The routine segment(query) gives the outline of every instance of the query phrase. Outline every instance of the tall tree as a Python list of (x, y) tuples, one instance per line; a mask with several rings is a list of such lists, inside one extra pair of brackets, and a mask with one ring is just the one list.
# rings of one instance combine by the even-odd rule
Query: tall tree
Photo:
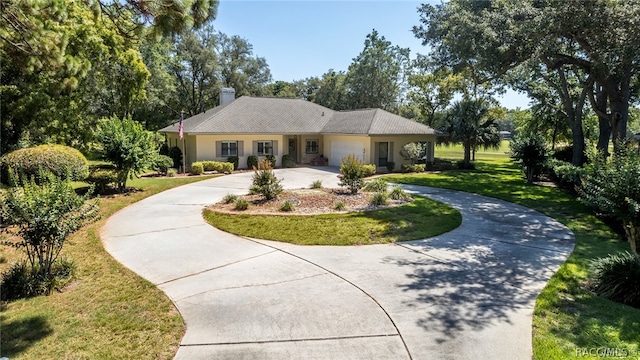
[(445, 68), (438, 69), (431, 66), (426, 67), (422, 67), (423, 73), (409, 75), (410, 91), (408, 95), (410, 100), (417, 106), (420, 111), (420, 121), (433, 128), (437, 112), (444, 110), (452, 101), (456, 92), (461, 91), (462, 85), (462, 75), (453, 73), (452, 71)]
[[(2, 153), (24, 145), (52, 142), (81, 147), (87, 144), (91, 137), (91, 131), (99, 115), (112, 112), (125, 113), (130, 112), (134, 104), (145, 98), (144, 87), (148, 74), (137, 50), (130, 41), (122, 37), (112, 24), (100, 21), (81, 0), (50, 3), (20, 2), (19, 20), (4, 18), (15, 15), (8, 11), (2, 13), (3, 22), (11, 25), (0, 29), (0, 74), (3, 80), (0, 86), (2, 121)], [(35, 34), (25, 34), (19, 26), (25, 26)]]
[(197, 31), (180, 36), (175, 46), (175, 58), (171, 65), (172, 72), (176, 79), (178, 88), (178, 95), (182, 105), (189, 116), (195, 115), (215, 106), (215, 102), (220, 85), (218, 75), (218, 57), (215, 50), (217, 39), (212, 27), (207, 27)]
[(424, 5), (420, 8), (421, 24), (413, 29), (416, 36), (432, 47), (431, 54), (441, 62), (454, 66), (473, 63), (479, 70), (478, 75), (487, 80), (495, 80), (523, 62), (532, 59), (548, 63), (550, 69), (554, 70), (569, 65), (580, 68), (592, 81), (601, 85), (606, 91), (611, 113), (610, 120), (614, 138), (625, 137), (629, 102), (640, 68), (640, 64), (637, 60), (640, 56), (640, 2), (636, 0), (631, 1), (611, 0), (547, 1), (534, 0), (517, 2), (497, 0), (481, 1), (454, 0), (436, 6)]
[(336, 72), (331, 68), (327, 73), (323, 74), (318, 90), (315, 93), (315, 97), (313, 101), (316, 103), (334, 110), (342, 110), (347, 109), (347, 90), (345, 82), (346, 76), (344, 72)]
[(349, 68), (345, 82), (348, 90), (347, 97), (347, 106), (352, 109), (361, 108), (381, 108), (393, 112), (397, 111), (400, 101), (400, 96), (402, 92), (409, 63), (409, 48), (402, 48), (398, 46), (394, 46), (374, 29), (365, 39), (363, 51), (355, 58)]
[(488, 101), (481, 99), (475, 99), (465, 98), (454, 103), (441, 129), (444, 136), (440, 137), (439, 141), (444, 144), (462, 144), (464, 151), (463, 164), (464, 168), (469, 168), (471, 160), (471, 152), (481, 147), (485, 149), (494, 148), (498, 149), (501, 141), (498, 128), (494, 120), (487, 117), (490, 109)]
[(262, 90), (271, 80), (271, 75), (266, 61), (263, 57), (253, 56), (253, 47), (247, 40), (237, 36), (229, 36), (219, 32), (217, 36), (216, 49), (219, 60), (220, 72), (220, 80), (223, 86), (234, 88), (236, 92), (236, 96), (251, 95), (262, 95)]

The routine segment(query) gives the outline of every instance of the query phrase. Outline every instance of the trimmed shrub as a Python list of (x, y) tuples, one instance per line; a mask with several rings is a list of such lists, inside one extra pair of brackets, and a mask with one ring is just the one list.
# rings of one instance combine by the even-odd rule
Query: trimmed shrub
[(424, 172), (426, 168), (426, 164), (403, 164), (401, 167), (401, 171), (405, 173), (411, 173)]
[(586, 173), (586, 169), (581, 167), (577, 167), (568, 162), (566, 162), (550, 158), (547, 162), (546, 166), (556, 184), (560, 187), (576, 193), (582, 187), (582, 180)]
[(285, 200), (280, 207), (280, 211), (285, 212), (290, 212), (294, 210), (295, 208), (294, 204), (289, 200)]
[(388, 173), (392, 173), (394, 171), (395, 167), (395, 162), (391, 161), (388, 161), (386, 166)]
[(270, 163), (271, 168), (275, 168), (276, 166), (276, 157), (273, 155), (267, 155), (266, 154), (265, 159), (269, 161)]
[(227, 162), (233, 164), (233, 170), (237, 170), (239, 167), (239, 157), (237, 156), (231, 156), (227, 158)]
[(40, 171), (50, 172), (59, 178), (66, 178), (68, 175), (72, 181), (83, 181), (88, 175), (88, 162), (84, 155), (77, 150), (73, 148), (62, 145), (42, 145), (39, 146), (17, 150), (0, 157), (2, 170), (2, 179), (4, 183), (8, 183), (10, 171), (17, 176), (23, 176), (27, 179), (33, 176), (38, 185), (43, 180), (40, 175)]
[(388, 200), (388, 196), (387, 192), (378, 192), (373, 195), (373, 196), (370, 201), (371, 204), (377, 206), (381, 206), (387, 204)]
[(111, 185), (117, 183), (118, 178), (117, 173), (114, 166), (110, 165), (99, 165), (91, 168), (89, 175), (85, 180), (86, 182), (95, 186), (95, 191), (99, 194), (104, 194)]
[(640, 259), (629, 252), (624, 252), (619, 254), (612, 254), (607, 257), (596, 260), (592, 264), (593, 273), (591, 285), (595, 293), (610, 300), (634, 307), (640, 308)]
[(258, 167), (258, 157), (254, 155), (250, 155), (252, 156), (248, 156), (247, 161), (247, 166), (250, 170)]
[(224, 204), (228, 204), (236, 202), (238, 200), (238, 196), (234, 194), (228, 194), (224, 196), (223, 200), (222, 200)]
[(153, 169), (159, 173), (166, 175), (169, 168), (173, 167), (173, 161), (169, 156), (163, 155), (158, 154), (153, 161)]
[(183, 156), (182, 152), (180, 148), (176, 146), (174, 146), (169, 149), (169, 153), (168, 155), (173, 161), (173, 166), (171, 167), (178, 169), (183, 166), (182, 160)]
[(170, 150), (169, 146), (166, 141), (160, 146), (159, 150), (159, 154), (162, 155), (169, 156), (170, 152)]
[(261, 161), (252, 178), (252, 185), (250, 189), (250, 193), (255, 194), (260, 194), (265, 197), (266, 200), (271, 200), (277, 197), (283, 190), (281, 183), (281, 179), (278, 179), (272, 169), (270, 162), (266, 159)]
[(338, 211), (342, 211), (345, 210), (346, 206), (344, 202), (343, 201), (339, 201), (335, 203), (334, 208), (334, 209)]
[(362, 165), (359, 161), (354, 155), (350, 154), (346, 158), (342, 158), (340, 162), (341, 162), (340, 173), (341, 173), (339, 185), (348, 188), (352, 194), (357, 193), (359, 189), (361, 189), (363, 185), (364, 170)]
[(362, 164), (364, 178), (365, 177), (367, 177), (375, 175), (376, 171), (376, 166), (373, 164), (364, 164), (363, 166)]
[(405, 192), (403, 188), (399, 186), (395, 186), (389, 193), (389, 197), (394, 200), (398, 200), (407, 201), (412, 200), (411, 196)]
[(199, 175), (203, 173), (204, 171), (204, 166), (202, 162), (195, 162), (191, 164), (191, 174), (195, 175)]
[(235, 205), (234, 209), (240, 211), (247, 210), (249, 206), (249, 202), (245, 199), (240, 198), (235, 201)]
[(233, 163), (228, 162), (208, 161), (201, 161), (203, 168), (204, 171), (216, 171), (220, 173), (229, 173), (233, 171)]
[(365, 182), (364, 185), (362, 189), (365, 191), (372, 192), (382, 192), (386, 191), (388, 186), (388, 182), (382, 178), (378, 178)]
[(294, 167), (294, 163), (290, 155), (288, 154), (286, 154), (282, 156), (282, 166), (285, 168), (290, 168)]
[(311, 188), (314, 189), (321, 189), (323, 188), (322, 181), (320, 180), (316, 180), (311, 184)]

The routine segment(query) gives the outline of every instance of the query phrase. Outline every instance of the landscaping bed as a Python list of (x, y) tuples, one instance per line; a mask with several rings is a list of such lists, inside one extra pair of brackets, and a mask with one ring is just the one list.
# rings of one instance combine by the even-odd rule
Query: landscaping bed
[[(395, 200), (389, 199), (386, 205), (377, 206), (370, 203), (375, 193), (371, 192), (360, 192), (356, 194), (352, 194), (344, 189), (298, 189), (296, 190), (286, 190), (276, 199), (265, 201), (261, 195), (246, 195), (237, 197), (247, 200), (251, 206), (246, 210), (235, 210), (235, 204), (220, 202), (209, 207), (209, 210), (218, 212), (251, 214), (272, 215), (292, 214), (303, 215), (310, 215), (332, 213), (343, 213), (357, 211), (367, 211), (403, 205), (413, 200)], [(294, 206), (292, 211), (284, 212), (280, 210), (282, 203), (288, 200)], [(341, 202), (345, 205), (343, 210), (336, 210), (336, 204)]]

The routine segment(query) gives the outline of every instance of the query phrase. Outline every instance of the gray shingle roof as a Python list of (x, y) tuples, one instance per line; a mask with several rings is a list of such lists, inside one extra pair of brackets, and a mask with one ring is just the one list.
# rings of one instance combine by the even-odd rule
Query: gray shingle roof
[[(366, 134), (370, 135), (401, 134), (436, 134), (432, 128), (380, 109), (367, 109), (347, 111), (335, 111), (317, 104), (300, 99), (274, 98), (267, 98), (243, 96), (228, 103), (184, 120), (184, 133), (193, 134), (211, 134), (215, 133), (238, 134), (320, 134), (324, 133), (341, 134)], [(160, 130), (160, 132), (178, 132), (178, 120), (175, 123)]]

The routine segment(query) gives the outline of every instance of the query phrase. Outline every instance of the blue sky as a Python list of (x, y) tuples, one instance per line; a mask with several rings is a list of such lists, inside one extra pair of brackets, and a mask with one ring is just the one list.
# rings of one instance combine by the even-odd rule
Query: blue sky
[[(408, 1), (357, 0), (350, 1), (328, 0), (324, 1), (220, 0), (217, 18), (214, 23), (216, 29), (230, 35), (238, 35), (248, 40), (253, 46), (254, 54), (266, 58), (274, 80), (292, 81), (313, 76), (319, 76), (331, 69), (338, 71), (346, 71), (353, 58), (363, 51), (365, 36), (375, 29), (392, 44), (410, 48), (413, 56), (417, 53), (427, 53), (426, 49), (412, 33), (411, 28), (419, 23), (417, 9), (423, 1)], [(510, 92), (500, 101), (506, 108), (528, 107), (528, 99), (523, 95)]]

